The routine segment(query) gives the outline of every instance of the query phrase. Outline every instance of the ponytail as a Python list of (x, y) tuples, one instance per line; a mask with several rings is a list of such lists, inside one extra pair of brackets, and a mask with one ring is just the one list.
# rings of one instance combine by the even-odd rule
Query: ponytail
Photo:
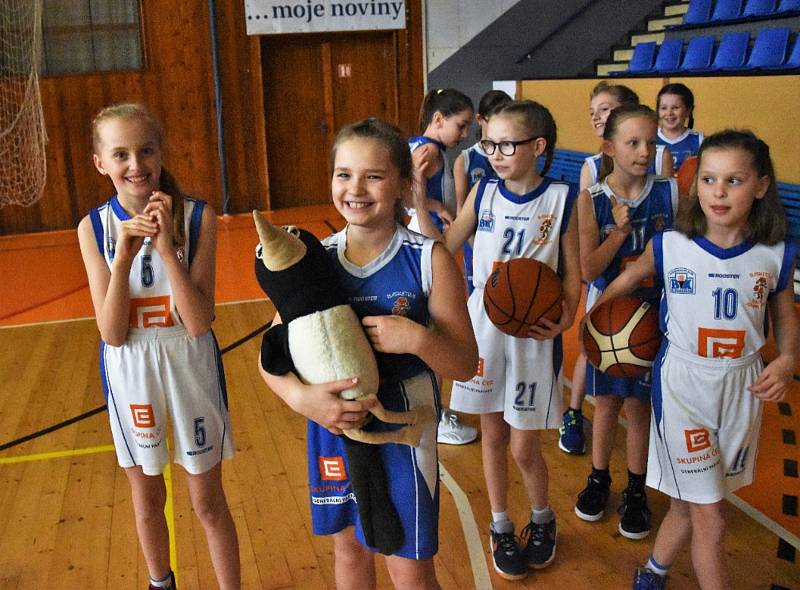
[(474, 111), (474, 107), (471, 99), (461, 92), (451, 88), (443, 89), (442, 88), (430, 90), (424, 99), (420, 110), (419, 121), (419, 132), (423, 134), (431, 122), (435, 113), (439, 112), (445, 117), (451, 116), (466, 110)]

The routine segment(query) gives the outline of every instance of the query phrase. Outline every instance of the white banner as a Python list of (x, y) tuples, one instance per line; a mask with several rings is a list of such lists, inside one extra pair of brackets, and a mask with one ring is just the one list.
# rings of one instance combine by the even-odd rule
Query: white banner
[(405, 29), (405, 0), (245, 0), (247, 35), (368, 30)]

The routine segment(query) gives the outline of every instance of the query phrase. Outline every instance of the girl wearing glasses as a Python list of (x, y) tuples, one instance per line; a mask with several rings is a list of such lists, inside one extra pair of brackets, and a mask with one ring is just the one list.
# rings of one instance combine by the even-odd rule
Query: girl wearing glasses
[[(467, 303), (481, 358), (478, 374), (473, 379), (454, 383), (450, 405), (457, 410), (480, 414), (482, 434), (482, 459), (492, 514), (490, 529), (491, 546), (494, 568), (503, 579), (523, 579), (531, 568), (544, 568), (554, 560), (556, 548), (556, 520), (548, 502), (548, 470), (542, 453), (539, 431), (559, 427), (562, 395), (560, 334), (572, 324), (580, 292), (577, 221), (571, 213), (576, 196), (570, 185), (543, 177), (537, 170), (537, 158), (544, 156), (543, 174), (550, 168), (556, 143), (556, 125), (549, 111), (538, 103), (529, 100), (511, 102), (492, 116), (481, 144), (498, 178), (483, 179), (473, 187), (461, 212), (443, 238), (452, 253), (473, 236), (473, 276), (475, 288)], [(521, 257), (535, 258), (561, 274), (565, 298), (559, 323), (542, 320), (530, 330), (525, 339), (502, 334), (489, 320), (483, 306), (484, 287), (495, 263)], [(530, 504), (524, 515), (525, 526), (520, 545), (508, 508), (508, 472), (506, 456), (509, 447), (522, 476)]]
[[(591, 308), (606, 288), (623, 270), (625, 266), (638, 258), (653, 235), (672, 226), (678, 203), (677, 185), (674, 179), (650, 175), (648, 171), (656, 150), (657, 114), (645, 105), (623, 105), (613, 110), (606, 121), (603, 136), (603, 159), (598, 183), (581, 192), (578, 203), (581, 267), (584, 280), (591, 281), (587, 298), (587, 309)], [(609, 467), (619, 409), (624, 408), (628, 423), (627, 442), (628, 485), (621, 496), (619, 532), (628, 539), (643, 539), (650, 531), (650, 514), (644, 489), (647, 460), (650, 411), (650, 375), (640, 379), (610, 377), (591, 366), (586, 366), (586, 393), (596, 396), (593, 425), (592, 468), (586, 487), (578, 494), (575, 511), (582, 520), (593, 522), (600, 520), (604, 515), (611, 485)], [(651, 282), (638, 288), (635, 295), (653, 301), (659, 300), (660, 292)]]

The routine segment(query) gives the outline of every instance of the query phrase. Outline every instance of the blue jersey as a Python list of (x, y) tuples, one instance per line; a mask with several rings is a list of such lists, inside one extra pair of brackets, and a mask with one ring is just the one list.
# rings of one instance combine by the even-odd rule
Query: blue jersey
[(657, 144), (668, 147), (672, 155), (674, 170), (677, 172), (685, 160), (691, 156), (696, 156), (703, 141), (704, 137), (702, 133), (691, 129), (686, 129), (684, 133), (679, 137), (675, 139), (671, 139), (666, 137), (659, 128), (657, 135)]
[[(658, 232), (672, 227), (678, 204), (678, 194), (675, 180), (649, 175), (640, 195), (632, 201), (616, 196), (606, 182), (594, 185), (588, 189), (591, 196), (595, 218), (600, 236), (600, 242), (604, 241), (610, 233), (617, 229), (613, 218), (611, 196), (629, 205), (631, 222), (633, 229), (608, 266), (590, 285), (588, 300), (595, 301), (599, 295), (620, 273), (626, 264), (641, 255), (648, 241)], [(648, 298), (656, 298), (660, 295), (652, 288), (643, 288), (636, 295)]]
[(462, 151), (464, 162), (464, 168), (467, 178), (469, 190), (483, 178), (491, 179), (497, 176), (489, 161), (488, 157), (477, 142), (470, 147)]
[[(435, 144), (439, 149), (442, 165), (426, 182), (426, 192), (428, 197), (442, 203), (454, 217), (457, 209), (453, 171), (446, 155), (446, 146), (440, 142), (423, 135), (411, 137), (408, 141), (411, 153), (424, 144)], [(444, 225), (440, 218), (434, 213), (430, 212), (431, 217), (440, 232), (444, 232)]]
[[(431, 260), (433, 241), (399, 225), (384, 252), (364, 266), (358, 266), (345, 259), (347, 228), (322, 241), (323, 245), (335, 261), (351, 306), (359, 317), (370, 315), (402, 315), (424, 325), (429, 323), (427, 302), (432, 282)], [(404, 543), (395, 554), (412, 559), (428, 559), (436, 553), (438, 546), (438, 461), (436, 451), (436, 424), (432, 424), (417, 448), (399, 444), (380, 444), (381, 457), (385, 467), (391, 500), (397, 511), (403, 528)], [(346, 454), (342, 440), (314, 422), (308, 421), (308, 465), (313, 530), (315, 534), (332, 534), (355, 525), (356, 537), (365, 544), (353, 490), (349, 478)], [(376, 353), (381, 380), (378, 398), (387, 409), (402, 411), (421, 405), (439, 407), (437, 378), (422, 360), (411, 354)], [(374, 422), (366, 428), (387, 429), (391, 426)]]

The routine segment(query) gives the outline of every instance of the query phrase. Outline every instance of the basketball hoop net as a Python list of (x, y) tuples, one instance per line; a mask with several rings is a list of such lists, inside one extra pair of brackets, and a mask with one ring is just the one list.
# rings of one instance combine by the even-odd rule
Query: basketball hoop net
[(40, 198), (44, 190), (46, 175), (45, 144), (47, 140), (42, 109), (38, 73), (42, 52), (42, 0), (0, 0), (0, 208), (10, 204), (30, 206)]

